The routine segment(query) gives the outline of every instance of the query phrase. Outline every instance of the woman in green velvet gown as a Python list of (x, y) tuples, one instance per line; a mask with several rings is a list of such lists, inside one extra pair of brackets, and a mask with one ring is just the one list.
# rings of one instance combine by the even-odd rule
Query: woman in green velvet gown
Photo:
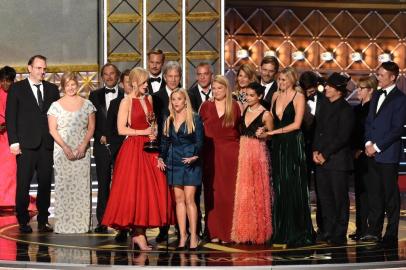
[(286, 245), (290, 247), (309, 245), (314, 243), (314, 233), (310, 213), (309, 196), (306, 172), (306, 160), (303, 135), (300, 129), (305, 109), (305, 99), (303, 94), (299, 92), (300, 88), (296, 87), (297, 75), (295, 69), (288, 67), (281, 72), (278, 78), (278, 82), (279, 90), (273, 96), (271, 112), (273, 119), (273, 130), (267, 132), (272, 138), (272, 180), (274, 193), (272, 211), (273, 234), (271, 242), (275, 245)]

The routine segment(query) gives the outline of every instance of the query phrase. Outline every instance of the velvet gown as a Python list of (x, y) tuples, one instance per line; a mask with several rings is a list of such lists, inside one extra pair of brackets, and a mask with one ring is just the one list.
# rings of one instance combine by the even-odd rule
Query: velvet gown
[(207, 101), (201, 105), (200, 111), (200, 115), (204, 125), (204, 135), (205, 133), (203, 152), (203, 180), (205, 207), (205, 214), (206, 226), (211, 239), (216, 238), (226, 242), (231, 242), (231, 234), (233, 213), (239, 149), (239, 136), (240, 138), (239, 128), (241, 117), (240, 109), (237, 103), (233, 101), (234, 124), (231, 128), (223, 126), (224, 115), (219, 117), (216, 109), (215, 102)]
[[(272, 179), (274, 195), (273, 200), (272, 214), (273, 220), (273, 229), (272, 244), (285, 244), (289, 246), (302, 246), (314, 243), (314, 232), (311, 219), (310, 211), (305, 150), (303, 135), (299, 129), (291, 132), (279, 134), (272, 137)], [(272, 112), (274, 120), (274, 129), (278, 129), (286, 126), (294, 122), (295, 112), (293, 101), (294, 97), (285, 108), (281, 119), (278, 118), (275, 109), (276, 99), (272, 107)]]

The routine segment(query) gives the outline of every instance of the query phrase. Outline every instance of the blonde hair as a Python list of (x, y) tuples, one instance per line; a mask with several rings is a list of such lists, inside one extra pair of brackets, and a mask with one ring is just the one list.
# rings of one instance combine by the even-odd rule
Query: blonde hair
[(372, 88), (370, 89), (376, 90), (378, 85), (377, 80), (375, 76), (369, 76), (365, 77), (361, 77), (358, 82), (357, 85), (358, 87), (363, 88)]
[(177, 94), (181, 94), (185, 99), (186, 103), (186, 121), (185, 119), (187, 130), (187, 134), (189, 134), (195, 131), (194, 115), (189, 96), (186, 90), (182, 88), (177, 88), (171, 92), (169, 99), (170, 104), (169, 106), (169, 110), (170, 114), (165, 122), (164, 130), (163, 132), (165, 136), (169, 136), (170, 124), (172, 122), (174, 122), (176, 113), (174, 109), (173, 108), (171, 101), (173, 95)]
[(246, 75), (247, 75), (250, 81), (249, 82), (249, 83), (254, 82), (258, 82), (257, 74), (256, 71), (255, 67), (250, 64), (242, 64), (239, 68), (237, 73), (236, 80), (236, 92), (239, 93), (241, 89), (239, 84), (238, 83), (238, 76), (242, 70)]
[(213, 80), (213, 84), (215, 82), (220, 84), (224, 86), (226, 88), (225, 107), (225, 111), (222, 125), (226, 127), (232, 127), (234, 126), (235, 118), (233, 110), (233, 104), (232, 93), (228, 79), (224, 76), (220, 75), (216, 75)]
[(67, 83), (72, 80), (73, 81), (77, 84), (78, 88), (79, 87), (79, 83), (77, 78), (76, 73), (68, 71), (69, 72), (66, 72), (62, 75), (60, 83), (62, 92), (65, 92), (65, 88)]
[[(302, 88), (299, 86), (298, 81), (298, 76), (299, 78), (297, 71), (292, 67), (286, 67), (279, 73), (286, 75), (287, 79), (292, 83), (293, 87), (294, 90), (300, 93), (302, 93), (304, 92)], [(282, 91), (279, 89), (278, 87), (278, 91)]]
[(137, 87), (138, 89), (138, 85), (146, 80), (147, 80), (148, 76), (148, 72), (144, 69), (139, 67), (136, 67), (132, 69), (129, 74), (129, 78), (132, 86), (133, 86), (133, 82), (135, 82), (137, 83)]

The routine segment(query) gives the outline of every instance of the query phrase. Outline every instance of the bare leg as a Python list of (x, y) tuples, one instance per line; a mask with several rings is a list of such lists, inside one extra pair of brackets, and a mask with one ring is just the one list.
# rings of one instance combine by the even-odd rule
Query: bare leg
[(196, 187), (194, 186), (185, 186), (184, 189), (186, 200), (186, 204), (187, 214), (189, 222), (190, 237), (190, 248), (196, 248), (198, 244), (198, 237), (196, 232), (197, 222), (197, 207), (195, 203), (195, 197)]
[(180, 234), (179, 244), (178, 247), (184, 247), (186, 243), (187, 238), (186, 227), (186, 215), (185, 196), (184, 187), (180, 186), (176, 186), (175, 185), (174, 190), (176, 205), (176, 214), (179, 228)]

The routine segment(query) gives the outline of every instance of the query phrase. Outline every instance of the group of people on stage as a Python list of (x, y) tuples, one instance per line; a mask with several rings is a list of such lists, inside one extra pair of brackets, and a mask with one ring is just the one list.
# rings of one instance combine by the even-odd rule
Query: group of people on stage
[[(12, 179), (16, 180), (15, 207), (21, 233), (32, 233), (28, 211), (30, 182), (35, 172), (38, 178), (38, 232), (85, 233), (91, 230), (90, 139), (94, 138), (93, 149), (98, 184), (96, 233), (108, 233), (108, 226), (117, 230), (116, 241), (126, 241), (131, 234), (133, 245), (142, 250), (152, 250), (146, 238), (146, 228), (161, 227), (155, 242), (167, 241), (169, 225), (176, 225), (178, 236), (177, 250), (197, 250), (201, 236), (213, 242), (304, 246), (320, 241), (335, 244), (346, 244), (349, 218), (348, 186), (351, 173), (355, 171), (357, 231), (349, 236), (355, 240), (380, 242), (392, 244), (397, 242), (400, 208), (399, 190), (397, 184), (398, 165), (401, 153), (401, 137), (406, 120), (406, 97), (395, 85), (400, 68), (393, 62), (382, 63), (375, 76), (360, 78), (357, 90), (360, 104), (354, 108), (346, 101), (348, 77), (335, 72), (325, 80), (312, 71), (303, 72), (300, 77), (294, 68), (287, 67), (280, 71), (277, 58), (267, 56), (262, 59), (258, 74), (251, 64), (242, 64), (237, 71), (234, 91), (226, 76), (214, 75), (210, 64), (203, 62), (196, 66), (196, 84), (187, 91), (181, 87), (182, 68), (177, 61), (166, 61), (162, 50), (148, 52), (148, 70), (138, 67), (120, 72), (114, 64), (106, 63), (101, 70), (102, 88), (92, 91), (88, 100), (79, 96), (80, 83), (74, 73), (66, 72), (61, 79), (61, 94), (55, 85), (44, 80), (47, 66), (45, 56), (35, 55), (28, 62), (29, 78), (14, 83), (15, 71), (8, 66), (0, 70), (1, 154), (5, 160), (1, 166), (14, 166), (17, 157), (16, 176), (1, 175), (0, 190)], [(315, 183), (317, 199), (317, 232), (313, 230), (309, 199), (309, 187), (311, 180)], [(55, 223), (53, 229), (48, 222), (52, 171), (55, 175)], [(204, 199), (204, 230), (200, 205), (202, 190)], [(385, 214), (388, 220), (385, 235), (381, 238)], [(157, 151), (143, 146), (159, 145)], [(320, 85), (324, 86), (324, 92), (317, 90)]]

